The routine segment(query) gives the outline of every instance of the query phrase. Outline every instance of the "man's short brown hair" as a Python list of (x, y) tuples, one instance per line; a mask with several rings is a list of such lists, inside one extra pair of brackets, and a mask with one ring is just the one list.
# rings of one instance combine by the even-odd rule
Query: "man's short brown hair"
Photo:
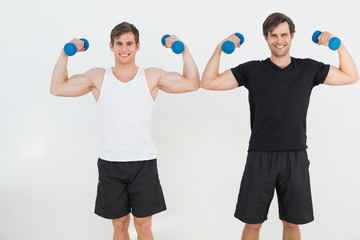
[(134, 25), (127, 22), (122, 22), (114, 27), (111, 32), (110, 36), (112, 45), (114, 44), (115, 39), (122, 35), (122, 34), (131, 32), (132, 33), (134, 34), (135, 39), (135, 43), (138, 44), (139, 42), (139, 32), (137, 28)]
[(266, 20), (264, 21), (263, 26), (263, 35), (267, 37), (268, 33), (273, 31), (278, 25), (284, 22), (287, 22), (289, 26), (290, 31), (290, 35), (291, 34), (295, 33), (295, 26), (293, 22), (290, 18), (285, 15), (281, 13), (276, 12), (268, 16)]

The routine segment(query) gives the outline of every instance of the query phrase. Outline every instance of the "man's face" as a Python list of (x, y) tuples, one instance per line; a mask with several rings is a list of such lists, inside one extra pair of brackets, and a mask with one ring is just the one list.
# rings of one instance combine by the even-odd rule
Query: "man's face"
[(276, 27), (274, 29), (271, 33), (270, 31), (266, 37), (265, 35), (265, 40), (266, 40), (273, 56), (277, 57), (281, 57), (289, 55), (289, 52), (292, 40), (294, 36), (294, 34), (290, 34), (289, 24), (286, 22), (280, 24)]
[(136, 44), (135, 42), (135, 38), (133, 33), (129, 32), (130, 33), (124, 33), (114, 40), (114, 44), (110, 44), (111, 51), (114, 52), (115, 59), (119, 61), (119, 62), (123, 64), (127, 64), (132, 62), (135, 61), (135, 56), (137, 51), (139, 51), (140, 43)]

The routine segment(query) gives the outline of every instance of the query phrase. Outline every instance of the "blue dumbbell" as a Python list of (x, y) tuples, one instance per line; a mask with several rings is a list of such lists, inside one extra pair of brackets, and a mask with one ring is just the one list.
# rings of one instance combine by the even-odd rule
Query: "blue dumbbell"
[[(222, 51), (227, 54), (231, 54), (235, 49), (235, 44), (233, 42), (229, 41), (225, 41), (222, 45)], [(243, 35), (239, 33), (235, 33), (235, 34), (240, 40), (240, 45), (244, 43), (244, 37)]]
[[(328, 47), (332, 50), (335, 51), (339, 48), (341, 44), (341, 40), (338, 38), (336, 37), (334, 37), (330, 39)], [(318, 44), (318, 38), (322, 32), (320, 31), (315, 31), (312, 36), (312, 41), (317, 44)]]
[[(172, 50), (175, 54), (179, 54), (183, 52), (184, 50), (184, 44), (180, 41), (175, 41), (172, 45)], [(161, 40), (162, 45), (165, 46), (165, 42), (166, 38), (171, 37), (169, 36), (171, 35), (167, 34), (163, 36)]]
[[(69, 56), (74, 56), (77, 51), (76, 45), (74, 43), (70, 42), (66, 44), (65, 43), (64, 50), (65, 54)], [(82, 39), (78, 39), (84, 42), (84, 46), (85, 50), (83, 51), (86, 51), (89, 47), (89, 42), (84, 38), (80, 38)]]

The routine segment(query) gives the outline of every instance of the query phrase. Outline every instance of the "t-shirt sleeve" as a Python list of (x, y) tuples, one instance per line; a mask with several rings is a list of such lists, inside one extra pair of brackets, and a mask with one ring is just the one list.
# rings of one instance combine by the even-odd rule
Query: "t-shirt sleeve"
[(231, 70), (235, 78), (238, 83), (238, 87), (243, 86), (247, 87), (247, 84), (248, 80), (246, 75), (245, 66), (246, 68), (246, 63), (245, 63), (237, 66), (238, 67), (231, 68)]
[(313, 86), (316, 86), (320, 84), (323, 84), (328, 74), (330, 67), (330, 65), (322, 63), (323, 62), (318, 62), (314, 60), (312, 60), (312, 65), (313, 63), (314, 67), (315, 72), (314, 73)]

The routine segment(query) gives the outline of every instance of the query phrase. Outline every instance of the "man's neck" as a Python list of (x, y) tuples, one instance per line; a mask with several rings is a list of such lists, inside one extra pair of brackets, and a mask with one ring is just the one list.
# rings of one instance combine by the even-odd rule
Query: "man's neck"
[(118, 62), (115, 62), (115, 67), (114, 65), (113, 71), (126, 73), (130, 73), (136, 71), (137, 71), (138, 67), (139, 66), (136, 66), (135, 62), (133, 62), (126, 64), (122, 64)]
[(138, 71), (138, 66), (135, 65), (135, 63), (127, 64), (125, 64), (115, 63), (115, 65), (112, 69), (113, 72), (116, 78), (121, 81), (126, 82), (127, 82), (133, 79), (133, 78), (136, 74)]
[(288, 66), (291, 62), (291, 56), (289, 55), (279, 57), (272, 55), (270, 58), (272, 62), (280, 68), (282, 69)]

